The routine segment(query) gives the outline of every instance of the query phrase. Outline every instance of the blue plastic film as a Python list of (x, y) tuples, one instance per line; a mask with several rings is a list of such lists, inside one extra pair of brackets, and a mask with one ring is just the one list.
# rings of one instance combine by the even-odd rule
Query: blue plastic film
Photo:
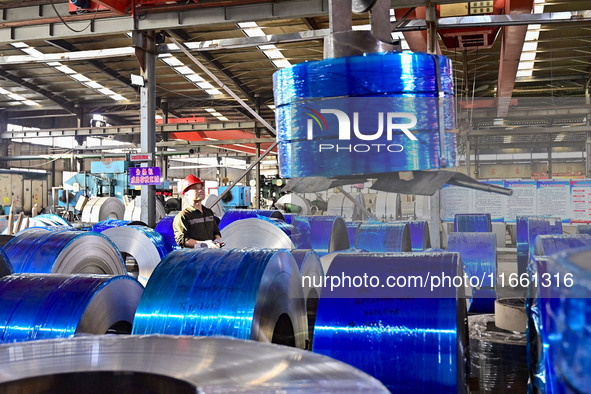
[(169, 250), (175, 250), (181, 248), (176, 242), (174, 234), (173, 223), (175, 216), (173, 215), (168, 215), (161, 219), (155, 227), (155, 231), (161, 234), (168, 246)]
[[(427, 290), (415, 294), (418, 298), (364, 298), (367, 288), (353, 289), (340, 289), (338, 298), (325, 297), (326, 287), (319, 302), (315, 328), (313, 351), (346, 362), (377, 378), (393, 393), (465, 392), (466, 360), (465, 348), (467, 339), (465, 300), (460, 297), (461, 289), (450, 289), (446, 297), (421, 298)], [(461, 272), (458, 253), (424, 253), (402, 254), (343, 253), (335, 256), (326, 277), (356, 276), (363, 272), (370, 277), (378, 276), (385, 280), (384, 273), (399, 277), (419, 276), (426, 277), (428, 273), (443, 273), (452, 276)], [(411, 289), (407, 288), (403, 291), (408, 294)], [(352, 297), (345, 297), (348, 292)]]
[(12, 274), (14, 271), (13, 267), (5, 253), (1, 247), (0, 249), (0, 277), (1, 277)]
[(412, 220), (407, 222), (409, 227), (412, 247), (412, 251), (422, 251), (431, 248), (429, 229), (428, 222), (419, 220)]
[(354, 246), (356, 243), (356, 238), (358, 227), (360, 226), (361, 222), (348, 222), (346, 223), (349, 240), (349, 244)]
[(454, 218), (454, 232), (492, 232), (491, 216), (487, 213), (488, 214), (456, 214)]
[(89, 231), (98, 232), (102, 232), (110, 228), (123, 226), (127, 226), (131, 222), (127, 220), (106, 219), (108, 220), (106, 220), (102, 221), (92, 226)]
[(408, 224), (400, 222), (401, 223), (365, 223), (360, 225), (357, 231), (355, 247), (359, 249), (363, 249), (372, 252), (410, 252), (412, 248), (410, 232)]
[(72, 225), (67, 221), (63, 218), (55, 214), (41, 214), (34, 217), (32, 218), (36, 221), (44, 224), (47, 226), (61, 226), (72, 227)]
[[(134, 279), (128, 276), (84, 275), (57, 275), (15, 274), (0, 279), (0, 336), (2, 342), (16, 342), (54, 338), (65, 338), (74, 336), (80, 329), (87, 334), (105, 334), (112, 324), (122, 321), (126, 321), (131, 324), (133, 313), (142, 291), (142, 286)], [(121, 288), (125, 291), (117, 291), (109, 297), (103, 297), (102, 301), (110, 299), (112, 304), (101, 305), (97, 310), (104, 316), (109, 316), (114, 311), (108, 309), (114, 305), (128, 305), (128, 309), (122, 309), (113, 314), (114, 321), (106, 325), (103, 332), (88, 332), (79, 327), (85, 312), (94, 300), (101, 300), (98, 296), (102, 291), (109, 291), (108, 287), (114, 285), (118, 287), (123, 284), (119, 281), (126, 281)], [(87, 321), (85, 325), (86, 329), (100, 328), (100, 326)], [(103, 318), (99, 316), (84, 316), (88, 319)]]
[(283, 213), (277, 210), (251, 209), (231, 209), (226, 211), (220, 221), (219, 225), (220, 231), (228, 225), (237, 220), (245, 219), (250, 218), (258, 218), (262, 217), (273, 218), (279, 219), (285, 221)]
[(550, 256), (561, 251), (591, 246), (591, 235), (585, 234), (560, 234), (556, 235), (540, 235), (536, 237), (534, 253), (535, 256)]
[(562, 223), (560, 218), (532, 216), (516, 216), (516, 238), (517, 256), (518, 274), (520, 275), (526, 272), (529, 260), (534, 256), (535, 240), (538, 235), (555, 234), (562, 234)]
[(430, 55), (422, 53), (396, 52), (388, 53), (374, 53), (357, 56), (326, 59), (321, 61), (305, 62), (275, 72), (273, 76), (275, 103), (277, 107), (288, 104), (295, 98), (310, 97), (328, 97), (351, 96), (386, 95), (410, 93), (428, 93), (438, 91), (437, 80), (437, 63), (439, 63), (441, 78), (441, 90), (446, 93), (454, 94), (451, 62), (448, 58), (441, 56)]
[(339, 216), (306, 216), (307, 219), (310, 226), (310, 244), (313, 250), (314, 250), (321, 256), (335, 251), (349, 249), (350, 245), (346, 224), (343, 218)]
[[(146, 334), (159, 333), (164, 334), (206, 336), (220, 335), (279, 343), (305, 347), (307, 332), (304, 297), (298, 268), (292, 256), (286, 250), (212, 249), (193, 250), (185, 249), (172, 252), (157, 266), (149, 280), (137, 310), (133, 326), (132, 334)], [(275, 326), (283, 313), (289, 318), (293, 332), (285, 338)]]

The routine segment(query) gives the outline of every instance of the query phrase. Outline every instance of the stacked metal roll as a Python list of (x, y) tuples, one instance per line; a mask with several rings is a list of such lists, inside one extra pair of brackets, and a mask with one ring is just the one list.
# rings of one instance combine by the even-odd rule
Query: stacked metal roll
[(0, 278), (4, 276), (12, 274), (14, 270), (7, 256), (1, 247), (0, 248)]
[(556, 235), (540, 235), (536, 237), (535, 241), (534, 256), (549, 256), (564, 250), (573, 249), (591, 246), (591, 235), (585, 234), (560, 234)]
[(153, 229), (145, 226), (120, 226), (106, 229), (101, 233), (112, 241), (117, 247), (125, 261), (128, 274), (138, 279), (142, 286), (146, 284), (153, 271), (157, 265), (171, 250), (161, 234), (160, 234)]
[(412, 251), (422, 251), (431, 248), (430, 236), (429, 231), (429, 226), (427, 221), (416, 220), (412, 220), (407, 222), (409, 227), (412, 249)]
[(486, 214), (456, 214), (454, 218), (454, 232), (492, 232), (492, 226), (491, 217), (488, 213)]
[[(588, 371), (591, 366), (591, 356), (588, 351), (591, 341), (591, 334), (589, 330), (591, 323), (591, 269), (589, 265), (591, 258), (591, 248), (587, 247), (560, 252), (550, 257), (546, 266), (548, 277), (542, 276), (538, 295), (541, 301), (541, 307), (546, 309), (545, 318), (542, 328), (545, 332), (544, 339), (548, 340), (546, 349), (549, 363), (554, 374), (553, 379), (557, 386), (567, 388), (566, 392), (586, 393), (591, 392), (591, 376)], [(543, 282), (549, 278), (553, 281), (552, 285)]]
[(91, 223), (97, 223), (105, 220), (109, 218), (114, 219), (124, 219), (125, 208), (123, 203), (117, 197), (102, 197), (98, 198), (91, 198), (84, 207), (81, 218), (82, 222)]
[(300, 215), (311, 215), (311, 207), (309, 202), (305, 198), (301, 197), (294, 193), (290, 193), (280, 197), (275, 204), (277, 207), (285, 212), (294, 213)]
[[(456, 138), (454, 133), (446, 133), (440, 146), (439, 122), (441, 118), (445, 129), (454, 129), (453, 82), (451, 75), (451, 63), (448, 58), (418, 53), (389, 52), (385, 53), (371, 53), (358, 56), (326, 59), (321, 61), (301, 63), (278, 71), (273, 75), (276, 115), (280, 176), (288, 177), (329, 176), (381, 173), (439, 168), (447, 164), (453, 166), (456, 160)], [(373, 138), (361, 138), (356, 135), (346, 139), (340, 138), (340, 118), (331, 114), (320, 114), (326, 107), (341, 111), (349, 109), (362, 115), (377, 113), (376, 108), (389, 108), (397, 119), (395, 123), (409, 124), (409, 119), (402, 120), (408, 113), (415, 117), (416, 123), (408, 125), (417, 140), (411, 140), (399, 129), (394, 128)], [(320, 152), (321, 145), (337, 147), (339, 143), (346, 143), (352, 146), (373, 144), (383, 146), (381, 150), (373, 151), (350, 149), (344, 152), (334, 149)], [(315, 116), (319, 129), (311, 139), (308, 120), (314, 122), (309, 114)], [(405, 149), (393, 153), (385, 148), (394, 145), (402, 145)], [(377, 115), (370, 120), (373, 135), (379, 121)], [(444, 99), (443, 108), (439, 106), (440, 93)]]
[(251, 209), (232, 209), (227, 211), (226, 211), (219, 224), (220, 231), (222, 230), (227, 226), (232, 223), (236, 221), (245, 219), (250, 218), (260, 218), (262, 217), (279, 219), (280, 220), (285, 221), (284, 215), (281, 211), (275, 210)]
[(310, 225), (310, 246), (321, 256), (336, 251), (349, 249), (349, 239), (345, 221), (340, 216), (308, 216), (307, 218)]
[(72, 231), (49, 231), (45, 229), (31, 229), (21, 232), (4, 246), (4, 250), (13, 266), (15, 272), (20, 273), (81, 273), (119, 275), (126, 275), (126, 270), (122, 258), (116, 246), (104, 235), (92, 232)]
[(327, 216), (339, 216), (348, 221), (359, 221), (365, 219), (366, 216), (360, 207), (365, 208), (365, 201), (362, 193), (352, 193), (351, 195), (355, 200), (357, 204), (356, 204), (343, 194), (332, 195), (329, 199), (327, 205)]
[(180, 249), (180, 246), (176, 242), (174, 234), (173, 224), (175, 215), (168, 215), (161, 219), (157, 224), (155, 228), (155, 231), (162, 235), (170, 250)]
[(134, 314), (144, 288), (135, 280), (128, 276), (80, 275), (61, 275), (15, 274), (0, 278), (0, 319), (3, 323), (0, 341), (7, 342), (16, 342), (54, 338), (65, 338), (80, 334), (104, 334), (111, 330), (120, 330), (129, 334)]
[(0, 385), (8, 392), (32, 392), (32, 388), (42, 387), (45, 392), (133, 392), (205, 393), (284, 392), (328, 393), (387, 393), (386, 388), (370, 376), (344, 363), (316, 354), (297, 349), (229, 338), (158, 336), (96, 336), (0, 345)]
[(555, 234), (562, 234), (562, 223), (560, 218), (532, 216), (517, 216), (516, 221), (516, 237), (518, 274), (520, 275), (526, 272), (529, 259), (534, 256), (535, 242), (538, 235)]
[(222, 238), (226, 244), (226, 248), (258, 248), (289, 249), (300, 248), (304, 246), (300, 242), (299, 232), (295, 226), (288, 224), (285, 221), (272, 218), (260, 217), (237, 220), (224, 227), (221, 231)]
[(72, 225), (67, 221), (61, 217), (57, 215), (53, 214), (41, 214), (39, 215), (38, 215), (33, 218), (36, 222), (44, 224), (47, 226), (62, 226), (71, 227)]
[(401, 202), (399, 194), (395, 193), (391, 193), (379, 191), (376, 196), (375, 211), (375, 216), (383, 221), (392, 221), (397, 220), (399, 215)]
[(348, 236), (349, 238), (349, 244), (354, 246), (356, 243), (356, 237), (358, 229), (358, 227), (363, 223), (361, 222), (347, 222), (346, 224)]
[(285, 250), (234, 250), (213, 249), (197, 250), (185, 249), (172, 252), (157, 266), (148, 283), (137, 310), (133, 327), (133, 334), (150, 334), (154, 333), (203, 336), (222, 335), (305, 348), (307, 337), (307, 325), (304, 296), (298, 267), (292, 256)]
[(412, 248), (410, 232), (408, 224), (403, 222), (396, 223), (365, 223), (360, 225), (357, 230), (355, 248), (362, 249), (372, 252), (410, 252)]
[(308, 326), (308, 344), (305, 349), (312, 350), (315, 323), (318, 304), (324, 282), (324, 271), (320, 260), (317, 254), (312, 250), (304, 250), (300, 249), (291, 251), (291, 253), (295, 260), (299, 268), (302, 279), (302, 286), (304, 293)]
[(495, 394), (500, 392), (527, 393), (528, 371), (526, 356), (526, 337), (525, 333), (516, 332), (503, 330), (495, 326), (495, 315), (491, 314), (468, 316), (471, 366), (476, 370), (471, 370), (471, 375), (479, 377), (479, 392)]
[[(123, 217), (121, 219), (128, 221), (141, 221), (141, 214), (142, 210), (141, 201), (141, 197), (137, 197), (131, 201), (125, 208)], [(164, 205), (160, 199), (156, 198), (154, 201), (155, 207), (155, 221), (157, 222), (166, 216), (166, 211)]]
[(95, 224), (91, 227), (90, 227), (89, 231), (95, 232), (99, 232), (100, 233), (107, 229), (115, 227), (126, 226), (132, 223), (128, 220), (124, 220), (108, 219), (107, 220), (99, 222), (100, 223)]
[[(453, 252), (459, 252), (463, 263), (465, 273), (470, 277), (475, 278), (474, 280), (470, 279), (470, 284), (472, 286), (472, 300), (469, 310), (472, 313), (490, 313), (494, 312), (494, 301), (496, 298), (497, 260), (496, 249), (496, 233), (474, 232), (458, 232), (456, 233), (450, 233), (448, 239), (448, 251)], [(478, 288), (472, 285), (478, 282)]]
[(310, 223), (308, 217), (294, 214), (283, 213), (284, 217), (286, 223), (294, 226), (297, 232), (299, 238), (297, 243), (301, 249), (311, 249), (310, 236), (311, 232), (311, 228)]
[[(381, 381), (392, 392), (466, 392), (467, 338), (466, 311), (462, 288), (453, 286), (431, 288), (418, 285), (422, 281), (429, 282), (432, 273), (437, 272), (450, 276), (463, 275), (458, 253), (416, 253), (408, 254), (380, 253), (339, 253), (333, 260), (327, 273), (330, 286), (324, 288), (318, 307), (315, 327), (313, 351), (348, 363), (370, 374)], [(396, 281), (396, 286), (387, 283), (389, 277)], [(414, 284), (404, 281), (414, 276)], [(367, 278), (364, 285), (364, 274)]]

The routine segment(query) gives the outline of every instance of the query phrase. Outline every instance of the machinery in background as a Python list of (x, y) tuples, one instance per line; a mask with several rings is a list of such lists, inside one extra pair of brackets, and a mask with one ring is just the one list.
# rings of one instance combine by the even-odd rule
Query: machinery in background
[(30, 215), (34, 210), (38, 213), (47, 206), (48, 200), (48, 174), (24, 171), (0, 170), (0, 206), (1, 214), (8, 215), (12, 202), (17, 212), (23, 212)]
[[(250, 187), (239, 185), (235, 185), (230, 191), (221, 201), (224, 210), (240, 208), (248, 208), (250, 205)], [(221, 186), (218, 188), (220, 196), (231, 186)]]

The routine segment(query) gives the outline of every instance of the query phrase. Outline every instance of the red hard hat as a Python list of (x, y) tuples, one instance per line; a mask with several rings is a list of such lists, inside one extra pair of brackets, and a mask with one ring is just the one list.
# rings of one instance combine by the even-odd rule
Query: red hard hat
[(184, 186), (181, 193), (182, 194), (184, 195), (187, 190), (192, 186), (198, 184), (204, 184), (204, 182), (199, 178), (191, 174), (184, 179), (183, 184)]

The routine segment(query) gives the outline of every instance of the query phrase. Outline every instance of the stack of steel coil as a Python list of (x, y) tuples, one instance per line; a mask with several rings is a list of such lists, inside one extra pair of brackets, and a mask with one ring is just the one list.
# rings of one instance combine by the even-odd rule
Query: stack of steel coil
[(197, 250), (185, 249), (172, 252), (157, 266), (149, 281), (136, 313), (133, 328), (133, 334), (147, 334), (156, 333), (180, 335), (222, 335), (294, 346), (304, 348), (308, 336), (304, 297), (299, 270), (293, 257), (285, 250), (235, 250), (212, 249)]
[(82, 221), (88, 223), (97, 223), (105, 220), (109, 218), (114, 219), (124, 219), (125, 206), (117, 197), (101, 197), (99, 198), (91, 198), (86, 204), (82, 212)]
[(310, 244), (313, 250), (315, 250), (320, 256), (336, 251), (350, 249), (349, 241), (347, 229), (345, 221), (340, 216), (308, 216), (307, 218), (310, 225)]
[(530, 258), (534, 256), (535, 241), (538, 235), (555, 234), (562, 234), (562, 223), (560, 218), (529, 216), (517, 216), (516, 221), (517, 264), (518, 270), (518, 274), (520, 275), (526, 272)]
[(366, 250), (370, 252), (410, 252), (412, 248), (410, 232), (408, 224), (403, 222), (395, 223), (365, 223), (360, 225), (357, 230), (355, 247)]
[(176, 242), (174, 234), (173, 224), (175, 215), (168, 215), (161, 219), (157, 224), (155, 228), (155, 231), (162, 235), (170, 250), (180, 249), (180, 246)]
[(285, 221), (284, 215), (281, 211), (275, 210), (253, 209), (232, 209), (225, 212), (219, 224), (220, 230), (224, 229), (228, 225), (236, 221), (245, 219), (250, 218), (258, 218), (262, 217), (279, 219), (280, 220)]

